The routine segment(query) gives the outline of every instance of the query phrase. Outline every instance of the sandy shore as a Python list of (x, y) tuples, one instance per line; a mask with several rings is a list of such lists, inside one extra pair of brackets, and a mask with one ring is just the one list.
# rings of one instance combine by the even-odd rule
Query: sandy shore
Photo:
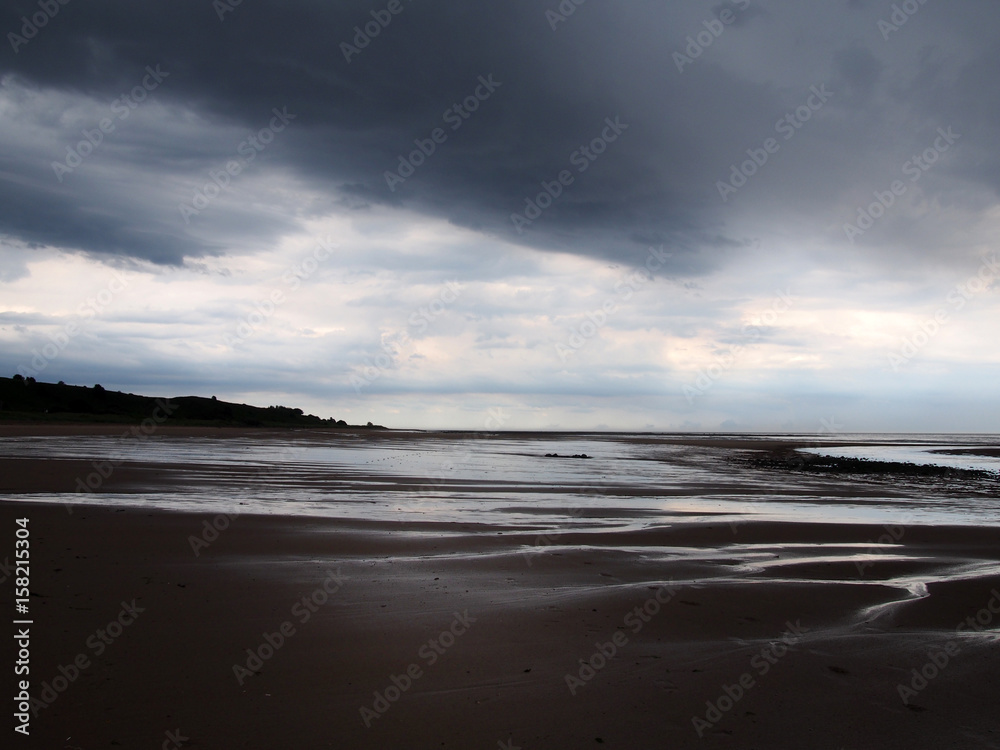
[[(238, 748), (770, 748), (1000, 747), (998, 652), (996, 640), (974, 631), (1000, 627), (1000, 529), (916, 526), (897, 530), (854, 524), (756, 523), (680, 524), (629, 531), (538, 533), (496, 525), (399, 523), (249, 516), (232, 517), (7, 501), (0, 504), (1, 558), (13, 559), (15, 518), (28, 517), (31, 534), (31, 694), (37, 701), (29, 748), (175, 747)], [(0, 465), (0, 483), (26, 493), (62, 485), (73, 470), (7, 461)], [(898, 533), (891, 562), (858, 558), (881, 536)], [(0, 660), (13, 690), (13, 647), (4, 648)], [(5, 607), (11, 607), (13, 577), (0, 586)], [(123, 468), (122, 487), (135, 479)]]

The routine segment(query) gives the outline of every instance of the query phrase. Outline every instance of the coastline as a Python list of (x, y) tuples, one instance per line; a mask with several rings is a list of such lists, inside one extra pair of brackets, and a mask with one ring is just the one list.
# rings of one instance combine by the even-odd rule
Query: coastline
[[(1000, 742), (992, 712), (1000, 696), (995, 638), (1000, 608), (1000, 527), (910, 525), (895, 530), (878, 524), (687, 520), (633, 528), (557, 528), (520, 524), (398, 520), (189, 513), (128, 506), (127, 494), (166, 481), (153, 466), (122, 466), (104, 491), (121, 493), (114, 507), (44, 502), (74, 469), (41, 459), (0, 462), (0, 478), (31, 501), (0, 501), (0, 527), (12, 530), (18, 516), (32, 519), (32, 696), (72, 669), (78, 656), (88, 663), (32, 721), (32, 747), (158, 747), (173, 731), (193, 747), (497, 748), (646, 747), (785, 747), (988, 746)], [(985, 610), (990, 634), (956, 629)], [(913, 672), (936, 673), (919, 691)]]

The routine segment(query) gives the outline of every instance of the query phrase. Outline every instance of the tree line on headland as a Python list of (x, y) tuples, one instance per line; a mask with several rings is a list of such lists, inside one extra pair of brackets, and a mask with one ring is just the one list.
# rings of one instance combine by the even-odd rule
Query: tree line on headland
[(165, 399), (107, 390), (98, 384), (92, 387), (38, 382), (19, 374), (11, 378), (0, 378), (0, 421), (90, 422), (128, 423), (145, 419), (159, 407), (167, 403), (170, 408), (160, 408), (161, 412), (168, 414), (166, 424), (201, 426), (292, 427), (335, 428), (362, 427), (372, 429), (385, 429), (370, 422), (363, 426), (348, 425), (345, 421), (305, 414), (301, 409), (282, 406), (259, 407), (202, 397), (190, 396)]

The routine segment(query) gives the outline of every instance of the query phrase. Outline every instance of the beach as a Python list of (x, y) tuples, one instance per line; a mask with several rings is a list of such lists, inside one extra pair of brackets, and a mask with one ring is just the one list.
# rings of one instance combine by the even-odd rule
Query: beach
[[(16, 518), (30, 530), (30, 747), (379, 748), (769, 748), (1000, 747), (999, 721), (1000, 526), (989, 523), (996, 484), (945, 478), (818, 476), (747, 467), (726, 457), (816, 441), (672, 437), (605, 438), (522, 434), (336, 433), (161, 428), (150, 440), (116, 450), (123, 427), (4, 426), (0, 433), (1, 559), (14, 559)], [(13, 579), (5, 570), (4, 603), (13, 606)], [(15, 648), (0, 656), (12, 676)], [(76, 489), (97, 473), (97, 488)]]

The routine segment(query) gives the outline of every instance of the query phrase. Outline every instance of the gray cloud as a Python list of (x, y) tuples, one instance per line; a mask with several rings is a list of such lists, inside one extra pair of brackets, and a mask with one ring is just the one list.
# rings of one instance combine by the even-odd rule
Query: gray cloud
[[(44, 376), (169, 392), (196, 389), (237, 397), (296, 389), (311, 410), (331, 396), (365, 413), (370, 395), (387, 423), (418, 399), (424, 414), (476, 414), (476, 393), (504, 393), (525, 406), (524, 426), (554, 425), (547, 403), (610, 424), (615, 410), (597, 403), (606, 396), (646, 425), (654, 412), (659, 425), (816, 425), (828, 407), (868, 425), (866, 398), (893, 402), (883, 413), (902, 419), (906, 395), (940, 387), (929, 372), (961, 372), (987, 383), (996, 367), (975, 352), (989, 349), (993, 287), (981, 291), (905, 373), (886, 373), (886, 357), (995, 246), (997, 193), (1000, 188), (1000, 89), (992, 83), (1000, 61), (1000, 10), (994, 2), (927, 3), (902, 23), (889, 0), (654, 3), (642, 0), (587, 2), (554, 24), (555, 2), (458, 3), (376, 2), (244, 2), (222, 15), (206, 0), (74, 0), (31, 35), (37, 0), (10, 0), (0, 8), (0, 205), (1, 363), (9, 371), (24, 364), (72, 318), (80, 300), (101, 293), (113, 268), (135, 272), (135, 283), (99, 312), (48, 365)], [(281, 276), (328, 230), (343, 244), (247, 341), (229, 347), (225, 337), (275, 289), (291, 291)], [(689, 404), (679, 389), (732, 347), (744, 343), (748, 349), (698, 405)], [(447, 279), (469, 288), (426, 330), (410, 329), (409, 316), (433, 299)], [(361, 395), (349, 383), (386, 341), (405, 341), (400, 354)], [(565, 360), (555, 353), (608, 301), (616, 313)], [(627, 297), (618, 284), (645, 264), (652, 246), (670, 256)], [(775, 290), (792, 289), (802, 301), (777, 321), (760, 321)], [(872, 206), (897, 180), (906, 188), (886, 207)], [(846, 228), (874, 211), (880, 215), (853, 237)], [(941, 131), (957, 134), (940, 152)]]
[[(93, 158), (107, 169), (86, 166), (63, 185), (53, 181), (48, 162), (80, 134), (80, 122), (67, 127), (49, 117), (54, 142), (6, 157), (0, 225), (9, 236), (32, 242), (169, 263), (213, 253), (235, 238), (275, 239), (295, 226), (296, 218), (247, 210), (259, 186), (239, 179), (225, 208), (214, 207), (191, 229), (170, 210), (206, 183), (208, 172), (230, 160), (240, 139), (266, 125), (273, 107), (287, 107), (297, 119), (251, 167), (261, 179), (275, 169), (330, 197), (309, 211), (380, 204), (405, 207), (528, 245), (616, 259), (638, 258), (650, 240), (699, 253), (676, 267), (679, 273), (703, 273), (743, 244), (738, 215), (755, 211), (763, 224), (789, 212), (818, 226), (835, 220), (855, 185), (878, 187), (887, 179), (887, 152), (903, 155), (937, 126), (959, 122), (972, 135), (994, 134), (998, 93), (989, 83), (997, 53), (982, 29), (996, 24), (999, 13), (990, 3), (972, 2), (959, 13), (926, 7), (886, 42), (874, 24), (890, 10), (875, 2), (846, 17), (831, 9), (814, 9), (814, 28), (796, 27), (797, 43), (785, 41), (802, 8), (777, 0), (752, 4), (733, 24), (680, 73), (672, 56), (725, 6), (680, 9), (638, 2), (587, 4), (552, 31), (541, 6), (527, 1), (487, 7), (403, 3), (399, 14), (347, 62), (340, 44), (356, 42), (354, 29), (374, 20), (370, 3), (348, 2), (328, 6), (307, 2), (242, 4), (220, 20), (210, 4), (191, 2), (69, 4), (15, 54), (8, 45), (1, 64), (7, 87), (80, 94), (103, 105), (139, 84), (148, 65), (161, 65), (170, 77), (149, 99), (174, 113), (173, 130), (145, 121), (124, 127)], [(738, 209), (720, 202), (715, 183), (774, 131), (774, 123), (825, 82), (837, 95), (735, 199)], [(996, 171), (966, 166), (992, 157), (993, 144), (969, 138), (963, 144), (964, 158), (926, 181), (948, 201), (969, 202), (979, 190), (996, 188)], [(448, 139), (394, 192), (383, 176), (439, 127)], [(566, 169), (574, 182), (520, 235), (509, 220)], [(609, 116), (629, 126), (582, 174), (572, 156), (604, 132)], [(481, 75), (502, 83), (466, 120), (444, 113), (475, 92)], [(16, 31), (35, 4), (15, 1), (0, 12), (0, 28)]]

